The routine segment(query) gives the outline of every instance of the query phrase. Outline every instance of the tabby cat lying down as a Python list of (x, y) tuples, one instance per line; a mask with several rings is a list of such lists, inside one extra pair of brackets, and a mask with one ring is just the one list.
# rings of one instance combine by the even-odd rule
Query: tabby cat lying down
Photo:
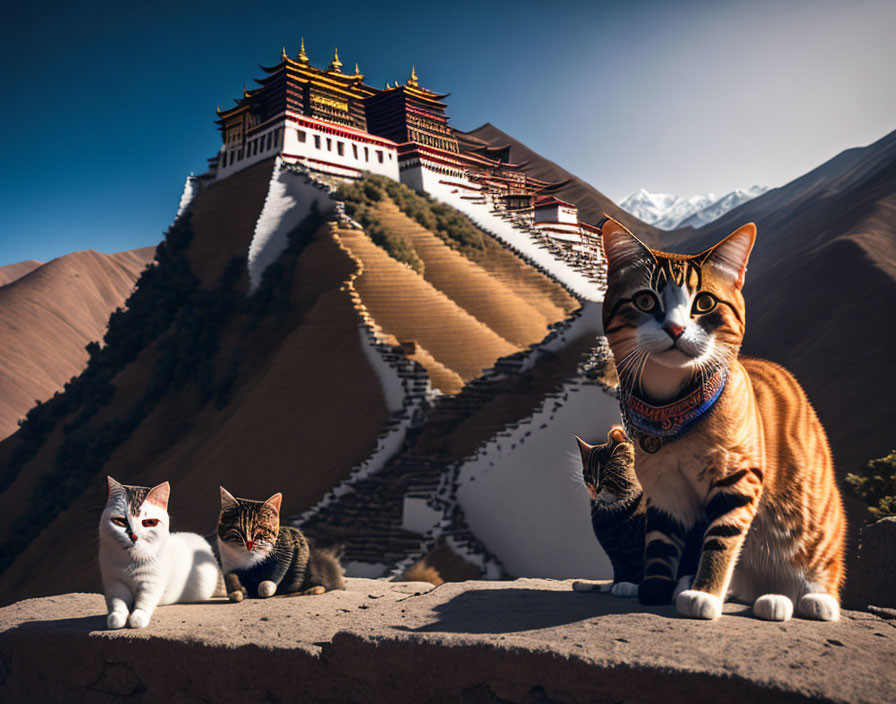
[(236, 498), (221, 486), (221, 510), (217, 531), (218, 544), (228, 597), (232, 601), (242, 601), (245, 596), (267, 598), (275, 594), (298, 593), (306, 595), (319, 594), (336, 589), (344, 589), (343, 570), (339, 563), (339, 556), (335, 551), (313, 549), (299, 528), (280, 525), (279, 518), (282, 495), (277, 493), (265, 501), (256, 501)]
[(746, 326), (742, 287), (756, 232), (754, 224), (745, 225), (714, 246), (696, 255), (673, 254), (650, 249), (619, 223), (609, 218), (601, 228), (609, 280), (603, 306), (603, 324), (620, 377), (620, 403), (627, 434), (635, 441), (635, 469), (646, 498), (646, 569), (637, 595), (644, 604), (668, 603), (673, 597), (680, 558), (688, 531), (704, 519), (708, 523), (693, 585), (676, 596), (676, 607), (682, 615), (702, 619), (718, 618), (728, 595), (752, 603), (756, 617), (783, 622), (795, 613), (806, 618), (836, 620), (839, 615), (839, 592), (842, 581), (845, 520), (826, 434), (799, 383), (785, 370), (772, 362), (738, 357)]

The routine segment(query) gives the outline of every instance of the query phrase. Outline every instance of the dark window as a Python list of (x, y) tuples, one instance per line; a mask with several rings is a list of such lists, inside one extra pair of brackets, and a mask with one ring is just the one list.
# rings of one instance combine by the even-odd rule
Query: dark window
[(337, 142), (337, 151), (340, 156), (344, 156), (344, 143), (340, 141), (341, 142)]
[(332, 139), (330, 138), (326, 138), (327, 148), (328, 151), (332, 151)]
[(383, 158), (383, 151), (381, 150), (377, 150), (376, 152), (377, 158), (379, 163), (383, 163), (384, 159)]
[(321, 147), (321, 137), (318, 135), (314, 135), (315, 148), (320, 149)]
[(298, 130), (297, 132), (298, 136), (298, 140), (301, 144), (306, 142), (306, 132), (302, 130)]
[(364, 155), (365, 161), (369, 161), (369, 152), (368, 147), (365, 146), (364, 149)]
[(242, 160), (243, 158), (243, 151), (241, 148), (238, 152), (237, 160)]
[(357, 145), (354, 144), (352, 145), (353, 155), (356, 160), (359, 158)]

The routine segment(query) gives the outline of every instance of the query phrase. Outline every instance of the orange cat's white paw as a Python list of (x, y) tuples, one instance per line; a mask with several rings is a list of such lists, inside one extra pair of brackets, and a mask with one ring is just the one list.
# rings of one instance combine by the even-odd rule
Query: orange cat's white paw
[(684, 575), (678, 581), (672, 596), (672, 601), (677, 603), (677, 598), (682, 592), (691, 588), (695, 575)]
[(613, 596), (625, 598), (633, 598), (637, 596), (638, 590), (638, 585), (630, 582), (620, 582), (613, 584), (610, 591)]
[(262, 598), (267, 598), (273, 596), (276, 591), (277, 586), (274, 582), (269, 580), (266, 580), (261, 582), (258, 586), (258, 596)]
[(769, 621), (786, 621), (790, 620), (793, 614), (793, 602), (787, 596), (778, 594), (765, 594), (756, 599), (753, 605), (753, 613), (758, 618)]
[(713, 620), (719, 618), (722, 613), (722, 599), (712, 594), (692, 589), (688, 589), (681, 592), (676, 599), (677, 612), (684, 616), (698, 619)]
[(827, 621), (835, 621), (839, 619), (840, 611), (839, 603), (833, 596), (823, 593), (810, 593), (801, 597), (797, 605), (797, 614), (804, 618)]

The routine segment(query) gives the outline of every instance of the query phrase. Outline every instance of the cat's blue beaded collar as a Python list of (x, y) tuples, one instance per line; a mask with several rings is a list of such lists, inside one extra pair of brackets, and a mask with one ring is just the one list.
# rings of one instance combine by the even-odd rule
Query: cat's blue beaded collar
[(695, 424), (710, 412), (724, 389), (728, 373), (727, 367), (722, 367), (714, 375), (679, 399), (671, 403), (660, 406), (651, 404), (633, 394), (621, 397), (621, 403), (626, 429), (633, 438), (638, 440), (643, 450), (652, 454), (659, 450), (662, 445), (683, 435)]

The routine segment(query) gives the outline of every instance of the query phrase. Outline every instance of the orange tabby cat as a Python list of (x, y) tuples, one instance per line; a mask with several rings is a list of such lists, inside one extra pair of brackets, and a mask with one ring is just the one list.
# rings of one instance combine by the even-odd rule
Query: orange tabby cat
[[(608, 266), (608, 285), (603, 312), (605, 332), (615, 358), (620, 379), (620, 401), (627, 432), (636, 444), (635, 469), (648, 501), (645, 578), (638, 590), (641, 603), (669, 603), (673, 598), (681, 615), (712, 620), (721, 614), (723, 602), (728, 595), (751, 603), (758, 618), (784, 622), (795, 613), (808, 619), (835, 620), (839, 617), (839, 591), (843, 578), (844, 516), (826, 435), (802, 388), (787, 370), (767, 361), (737, 357), (745, 330), (745, 306), (741, 290), (756, 231), (754, 224), (745, 225), (710, 249), (694, 256), (653, 251), (617, 222), (609, 219), (601, 229)], [(688, 529), (699, 521), (707, 521), (697, 575), (676, 585), (674, 578)]]

